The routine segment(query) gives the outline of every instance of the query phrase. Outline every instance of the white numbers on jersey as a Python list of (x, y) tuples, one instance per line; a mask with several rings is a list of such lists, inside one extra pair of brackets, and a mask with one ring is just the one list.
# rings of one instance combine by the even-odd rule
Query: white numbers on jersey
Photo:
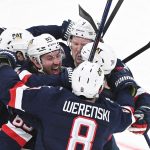
[[(92, 119), (79, 116), (80, 117), (76, 117), (73, 122), (70, 138), (68, 143), (67, 150), (75, 150), (79, 144), (81, 146), (82, 144), (82, 150), (91, 150), (92, 148), (93, 142), (94, 140), (97, 127), (97, 123)], [(80, 133), (83, 128), (86, 128), (87, 129), (85, 134), (84, 135), (80, 135), (82, 134)]]
[(24, 130), (29, 132), (33, 130), (33, 128), (26, 125), (22, 119), (17, 115), (14, 119), (12, 123), (14, 126), (21, 128)]

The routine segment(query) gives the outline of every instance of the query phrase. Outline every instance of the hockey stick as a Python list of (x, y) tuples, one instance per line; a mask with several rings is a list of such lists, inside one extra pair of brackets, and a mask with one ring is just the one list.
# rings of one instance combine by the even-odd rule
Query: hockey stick
[(126, 63), (140, 54), (150, 48), (150, 42), (147, 43), (147, 44), (135, 52), (130, 55), (121, 61), (123, 61), (123, 63)]
[[(102, 37), (104, 36), (107, 30), (115, 16), (119, 9), (123, 1), (124, 0), (119, 0), (114, 9), (112, 13), (107, 22), (106, 21), (110, 7), (112, 2), (112, 0), (108, 0), (106, 4), (105, 9), (103, 13), (103, 16), (102, 17), (100, 26), (93, 45), (92, 50), (91, 52), (88, 60), (91, 61), (93, 60), (97, 46), (100, 39)], [(91, 24), (95, 31), (96, 33), (97, 29), (97, 28), (92, 18), (86, 11), (82, 9), (80, 5), (79, 6), (79, 15), (86, 20)], [(129, 61), (135, 57), (149, 48), (150, 48), (150, 41), (149, 43), (140, 49), (123, 60), (124, 64), (125, 63)], [(147, 134), (148, 133), (144, 134), (144, 137), (146, 141), (150, 148), (150, 140)], [(106, 22), (106, 26), (105, 23)], [(105, 28), (104, 26), (105, 25)], [(102, 33), (102, 36), (101, 35)]]
[(79, 15), (86, 20), (91, 24), (95, 32), (97, 32), (97, 26), (95, 24), (95, 22), (94, 22), (92, 17), (79, 5)]
[(109, 27), (117, 13), (122, 4), (124, 0), (119, 0), (113, 10), (106, 23), (102, 34), (102, 38), (103, 38)]
[(150, 141), (149, 137), (147, 133), (146, 134), (145, 132), (144, 137), (150, 149)]
[(150, 125), (148, 125), (148, 127), (146, 131), (143, 135), (145, 139), (147, 144), (149, 147), (150, 149), (150, 139), (148, 135), (148, 132), (150, 128)]
[(109, 12), (112, 1), (113, 0), (107, 0), (107, 2), (103, 13), (99, 28), (96, 35), (92, 48), (88, 61), (91, 61), (92, 63), (95, 54), (98, 43), (100, 41), (102, 32), (103, 32), (104, 26)]
[[(127, 57), (123, 60), (121, 60), (125, 63), (126, 63), (140, 54), (146, 50), (150, 48), (150, 42), (147, 43), (147, 44), (132, 54)], [(144, 137), (150, 149), (150, 139), (147, 133), (148, 132), (144, 133)]]
[[(111, 23), (119, 9), (124, 0), (119, 0), (112, 12), (105, 25), (102, 33), (102, 36), (103, 38), (108, 29)], [(83, 7), (82, 9), (80, 5), (79, 8), (79, 15), (86, 20), (91, 24), (95, 31), (97, 31), (97, 28), (91, 16), (84, 10), (83, 11)], [(143, 47), (138, 50), (124, 59), (123, 60), (124, 63), (126, 63), (140, 54), (149, 48), (150, 48), (150, 42)]]
[[(119, 0), (116, 5), (108, 19), (104, 27), (104, 29), (102, 33), (102, 38), (103, 38), (109, 27), (117, 13), (124, 0)], [(97, 29), (97, 28), (94, 21), (93, 22), (93, 18), (89, 15), (91, 14), (88, 14), (79, 4), (79, 15), (90, 23), (95, 31), (96, 33)]]

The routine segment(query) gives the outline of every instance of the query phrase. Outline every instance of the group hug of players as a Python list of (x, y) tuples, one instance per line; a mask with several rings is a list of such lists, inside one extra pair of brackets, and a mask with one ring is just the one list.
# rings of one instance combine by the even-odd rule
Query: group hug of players
[[(150, 94), (145, 91), (134, 79), (132, 73), (129, 69), (116, 55), (114, 50), (105, 42), (99, 42), (92, 62), (88, 61), (96, 34), (90, 23), (83, 19), (76, 22), (69, 20), (63, 22), (61, 26), (56, 25), (36, 26), (27, 29), (13, 28), (1, 28), (0, 43), (0, 124), (1, 128), (0, 135), (0, 150), (19, 150), (23, 148), (37, 150), (78, 150), (82, 149), (87, 150), (119, 150), (113, 135), (115, 133), (121, 132), (127, 129), (136, 134), (143, 134), (148, 131), (150, 122)], [(60, 38), (62, 42), (58, 41)]]

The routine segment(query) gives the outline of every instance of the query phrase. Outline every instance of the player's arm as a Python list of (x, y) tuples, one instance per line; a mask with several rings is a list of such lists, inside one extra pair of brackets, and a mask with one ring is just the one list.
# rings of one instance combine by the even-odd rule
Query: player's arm
[(134, 122), (135, 122), (135, 118), (133, 114), (134, 113), (134, 109), (133, 109), (129, 106), (127, 106), (123, 107), (125, 106), (120, 106), (120, 108), (118, 110), (118, 116), (116, 122), (117, 122), (116, 127), (114, 133), (117, 132), (121, 132), (125, 130)]
[(1, 82), (0, 87), (0, 100), (3, 104), (7, 105), (7, 104), (9, 100), (9, 89), (13, 87), (18, 81), (20, 81), (19, 77), (15, 71), (13, 69), (15, 68), (17, 61), (16, 54), (10, 51), (6, 50), (0, 50), (0, 84)]
[(66, 67), (62, 68), (61, 73), (60, 75), (54, 75), (38, 74), (34, 74), (34, 73), (32, 74), (26, 70), (21, 71), (19, 74), (20, 79), (24, 82), (24, 84), (30, 87), (43, 86), (43, 85), (52, 86), (62, 86), (70, 89), (71, 87), (71, 82), (72, 68), (68, 67), (69, 68)]
[(26, 111), (33, 114), (39, 115), (39, 111), (40, 112), (45, 109), (45, 111), (51, 102), (50, 99), (55, 99), (58, 93), (55, 95), (53, 96), (50, 94), (55, 92), (55, 90), (54, 89), (52, 93), (51, 87), (40, 87), (30, 88), (23, 83), (20, 79), (17, 73), (13, 70), (11, 66), (7, 65), (2, 65), (4, 66), (0, 66), (0, 94), (0, 100), (5, 106), (9, 106), (13, 108)]
[(130, 109), (134, 109), (135, 107), (134, 100), (134, 96), (131, 95), (130, 88), (127, 87), (122, 89), (114, 95), (114, 99), (119, 105), (124, 106), (128, 106), (132, 108)]
[(110, 118), (111, 120), (112, 118), (112, 124), (110, 125), (117, 127), (115, 128), (114, 129), (112, 133), (122, 132), (123, 131), (129, 127), (135, 120), (135, 118), (133, 116), (134, 109), (129, 106), (131, 105), (127, 106), (121, 106), (116, 102), (108, 100), (110, 99), (105, 99), (109, 102), (107, 105), (108, 109), (109, 107), (111, 111), (112, 109), (112, 112)]
[(141, 106), (150, 106), (150, 95), (146, 90), (141, 87), (138, 87), (137, 92), (134, 98), (135, 105), (135, 109), (137, 109)]
[[(8, 103), (8, 106), (13, 108), (18, 109), (31, 114), (39, 118), (43, 116), (43, 109), (46, 113), (46, 110), (49, 110), (52, 105), (53, 107), (53, 102), (56, 101), (58, 95), (61, 90), (62, 89), (58, 87), (58, 88), (48, 86), (40, 87), (36, 87), (30, 88), (24, 85), (18, 86), (19, 85), (18, 83), (14, 86), (15, 87), (10, 89), (10, 99)], [(18, 95), (19, 93), (19, 97)]]
[[(21, 81), (25, 84), (33, 87), (34, 86), (51, 85), (55, 85), (55, 86), (59, 85), (63, 85), (63, 82), (61, 81), (66, 81), (67, 80), (69, 76), (69, 73), (66, 68), (66, 70), (64, 70), (60, 76), (52, 75), (40, 75), (32, 74), (29, 72), (25, 70), (23, 70), (20, 74), (19, 72), (19, 77)], [(9, 80), (11, 81), (6, 83), (8, 84), (5, 84), (5, 80), (4, 80), (0, 83), (3, 83), (8, 86), (12, 84), (10, 83), (13, 83), (13, 81), (18, 80), (19, 81), (18, 77), (17, 74), (12, 71), (15, 68), (17, 60), (16, 57), (15, 53), (12, 52), (7, 50), (0, 50), (0, 64), (1, 74), (7, 77), (10, 74), (12, 74), (12, 77), (14, 76), (14, 78), (15, 79), (11, 78), (8, 78), (8, 82)], [(16, 80), (16, 78), (15, 77), (18, 79)]]
[(55, 25), (47, 25), (35, 26), (25, 29), (27, 30), (33, 34), (33, 36), (38, 36), (45, 33), (48, 33), (52, 35), (57, 39), (67, 40), (71, 30), (72, 26), (74, 23), (70, 20), (66, 21), (63, 21), (62, 25), (61, 26)]
[(143, 88), (139, 87), (137, 91), (137, 93), (135, 97), (135, 111), (134, 115), (136, 119), (136, 122), (132, 124), (130, 128), (129, 129), (132, 133), (139, 134), (143, 134), (148, 131), (148, 130), (150, 127), (150, 94), (146, 92)]

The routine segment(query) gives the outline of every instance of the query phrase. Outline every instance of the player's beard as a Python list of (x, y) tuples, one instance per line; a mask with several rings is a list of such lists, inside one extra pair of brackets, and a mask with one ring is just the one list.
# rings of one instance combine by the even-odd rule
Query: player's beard
[(81, 62), (82, 64), (82, 58), (80, 53), (78, 53), (75, 58), (75, 66), (78, 66)]
[(60, 66), (53, 66), (47, 69), (44, 69), (44, 71), (45, 73), (50, 75), (53, 74), (57, 75), (60, 74), (61, 68)]

